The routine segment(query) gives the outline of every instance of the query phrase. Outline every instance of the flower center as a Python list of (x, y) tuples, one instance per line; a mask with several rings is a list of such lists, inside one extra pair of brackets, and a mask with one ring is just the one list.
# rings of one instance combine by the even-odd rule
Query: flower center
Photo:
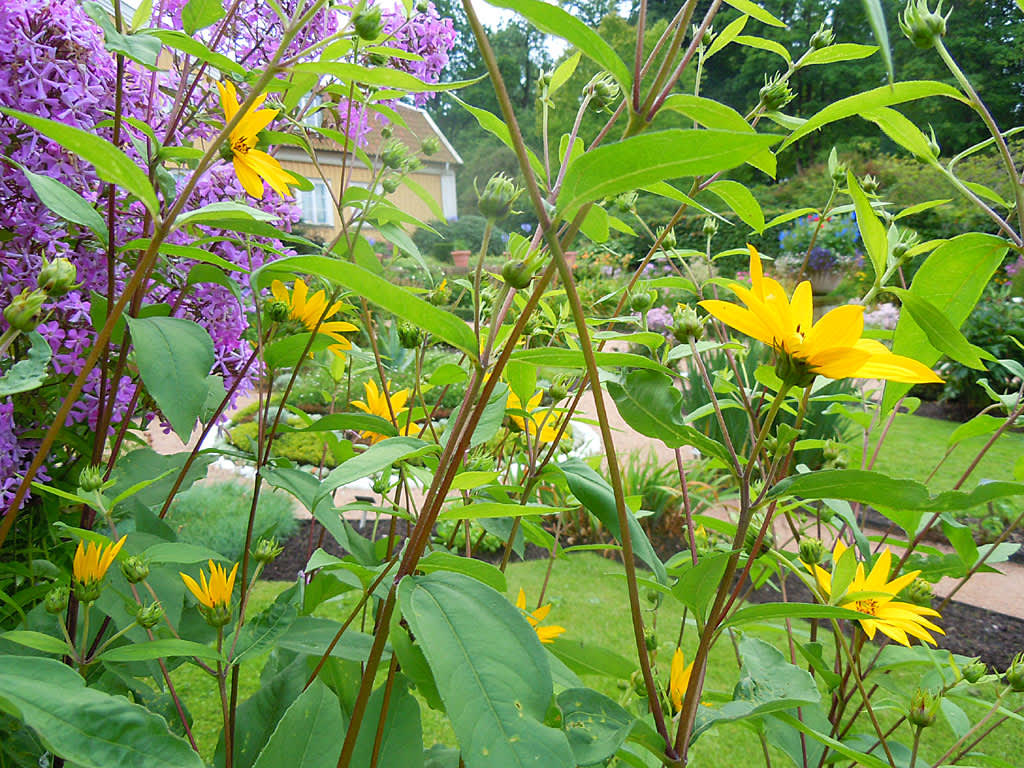
[(879, 605), (877, 600), (869, 598), (867, 599), (859, 600), (855, 601), (855, 609), (859, 612), (869, 614), (876, 617)]
[(231, 146), (232, 150), (235, 154), (246, 155), (250, 149), (248, 140), (244, 137), (239, 137), (231, 141)]

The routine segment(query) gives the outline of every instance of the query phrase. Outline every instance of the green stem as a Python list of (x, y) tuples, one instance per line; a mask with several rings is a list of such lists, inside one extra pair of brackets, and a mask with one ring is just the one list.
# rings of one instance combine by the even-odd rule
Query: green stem
[(20, 331), (10, 326), (0, 337), (0, 357), (2, 357), (7, 351), (10, 346), (20, 333)]
[(477, 338), (478, 349), (479, 348), (480, 338), (480, 326), (481, 298), (480, 294), (484, 261), (489, 245), (495, 223), (493, 218), (487, 218), (485, 228), (483, 234), (474, 277), (474, 291), (473, 295), (474, 305), (474, 333)]
[(852, 678), (861, 696), (870, 720), (875, 730), (888, 761), (892, 767), (896, 768), (896, 763), (887, 742), (870, 702), (870, 697), (864, 687), (857, 661), (838, 624), (838, 620), (832, 620), (835, 636), (847, 658)]
[(921, 726), (916, 726), (914, 734), (912, 748), (909, 764), (909, 768), (916, 768), (916, 764), (923, 727)]

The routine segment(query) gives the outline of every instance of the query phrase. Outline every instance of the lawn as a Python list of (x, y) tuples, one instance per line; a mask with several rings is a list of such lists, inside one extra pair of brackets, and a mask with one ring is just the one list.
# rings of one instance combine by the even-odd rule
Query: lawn
[[(620, 566), (593, 554), (578, 554), (556, 562), (546, 598), (553, 604), (547, 622), (566, 627), (566, 638), (602, 646), (629, 658), (634, 655), (627, 601)], [(693, 752), (693, 765), (764, 766), (760, 744), (754, 732), (737, 724), (715, 727), (700, 738)], [(192, 666), (179, 668), (173, 676), (196, 722), (195, 733), (205, 758), (212, 758), (221, 719), (215, 688), (205, 675)], [(663, 684), (667, 679), (667, 668), (679, 631), (681, 611), (671, 600), (659, 612), (656, 627), (648, 614), (645, 620), (657, 637), (656, 657)], [(738, 666), (731, 642), (723, 639), (713, 652), (706, 689), (710, 698), (714, 693), (729, 695), (738, 677)], [(532, 604), (540, 590), (547, 565), (546, 560), (511, 564), (507, 573), (510, 600), (522, 586)], [(996, 754), (1020, 754), (1024, 749), (1024, 730), (1010, 725), (998, 730), (986, 750)], [(424, 743), (454, 743), (453, 735), (441, 715), (423, 706)], [(242, 667), (240, 701), (258, 688), (258, 675), (266, 658), (256, 659)], [(592, 676), (583, 681), (618, 701), (628, 701), (632, 695), (614, 680)], [(283, 583), (262, 582), (257, 585), (251, 602), (257, 612), (287, 586)], [(895, 698), (904, 700), (919, 681), (909, 675), (886, 683), (897, 691)], [(341, 619), (352, 599), (342, 599), (321, 607), (323, 616)], [(927, 735), (942, 743), (949, 744), (949, 728), (941, 717)], [(765, 626), (756, 630), (758, 636), (784, 648), (784, 635)], [(876, 698), (881, 720), (892, 722), (902, 707), (885, 708), (885, 700), (892, 697)], [(687, 627), (684, 649), (688, 659), (692, 657), (696, 633), (692, 624)], [(772, 765), (789, 765), (786, 756), (772, 750)], [(940, 753), (926, 745), (922, 756), (936, 759)]]

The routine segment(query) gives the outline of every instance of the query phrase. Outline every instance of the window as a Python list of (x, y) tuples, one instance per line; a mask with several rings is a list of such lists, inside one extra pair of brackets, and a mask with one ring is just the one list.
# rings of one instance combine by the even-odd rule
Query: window
[(300, 190), (298, 194), (298, 200), (301, 210), (301, 221), (309, 225), (330, 227), (334, 225), (334, 204), (327, 185), (321, 180), (312, 180), (313, 189), (308, 191)]
[(299, 103), (300, 112), (303, 116), (302, 121), (303, 124), (311, 127), (322, 127), (323, 123), (323, 110), (321, 106), (324, 102), (323, 96), (316, 94), (314, 95), (307, 95), (302, 98)]

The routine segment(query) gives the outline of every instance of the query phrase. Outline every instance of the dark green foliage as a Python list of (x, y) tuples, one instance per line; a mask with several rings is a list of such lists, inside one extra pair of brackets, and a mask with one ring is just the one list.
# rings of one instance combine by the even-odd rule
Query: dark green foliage
[[(327, 467), (337, 466), (337, 460), (331, 450), (325, 448), (325, 443), (320, 433), (281, 433), (275, 439), (271, 449), (271, 456), (285, 458), (299, 464), (319, 466), (322, 462)], [(231, 429), (228, 434), (229, 443), (242, 450), (250, 452), (254, 451), (258, 430), (258, 422), (250, 421), (239, 424)]]
[[(427, 253), (440, 260), (450, 262), (451, 250), (466, 249), (478, 254), (487, 220), (477, 215), (465, 215), (452, 222), (431, 222), (431, 226), (436, 230), (437, 234), (421, 228), (414, 234), (413, 239), (422, 252)], [(488, 255), (499, 255), (504, 251), (508, 236), (504, 230), (495, 225), (492, 233), (488, 250)]]
[[(235, 561), (241, 559), (252, 499), (252, 487), (232, 482), (209, 485), (197, 485), (176, 497), (170, 508), (167, 522), (176, 532), (180, 541), (208, 547)], [(286, 540), (294, 533), (296, 526), (291, 497), (281, 492), (263, 490), (258, 501), (254, 528), (255, 536), (275, 537), (280, 541)]]

